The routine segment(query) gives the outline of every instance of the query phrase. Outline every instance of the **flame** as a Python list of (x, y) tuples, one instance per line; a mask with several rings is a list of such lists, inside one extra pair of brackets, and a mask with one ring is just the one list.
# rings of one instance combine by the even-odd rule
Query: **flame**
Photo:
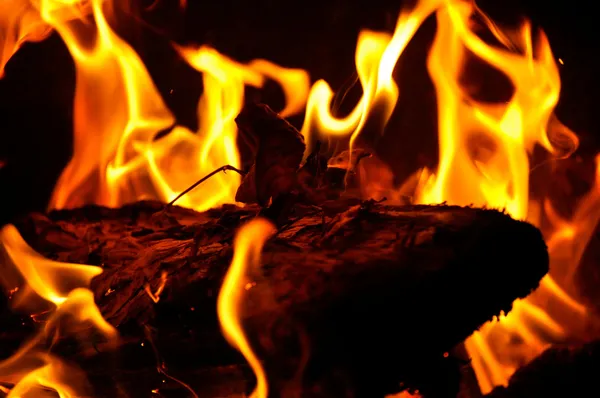
[(51, 28), (43, 21), (34, 5), (32, 5), (30, 0), (5, 0), (0, 3), (0, 79), (4, 76), (6, 64), (9, 60), (25, 42), (36, 42), (45, 39), (51, 32)]
[[(529, 22), (525, 21), (515, 30), (501, 30), (471, 2), (447, 1), (444, 7), (436, 12), (438, 28), (428, 59), (428, 69), (437, 92), (440, 157), (438, 168), (434, 174), (425, 169), (418, 189), (417, 201), (421, 203), (439, 203), (444, 201), (450, 204), (484, 206), (503, 209), (516, 219), (528, 219), (535, 223), (535, 205), (529, 197), (529, 157), (537, 143), (557, 157), (573, 152), (579, 143), (577, 137), (558, 122), (552, 113), (559, 97), (560, 79), (548, 40), (542, 31), (535, 38)], [(558, 284), (551, 275), (546, 275), (536, 292), (524, 300), (517, 300), (509, 314), (500, 316), (497, 321), (486, 324), (465, 342), (483, 393), (487, 393), (496, 385), (506, 384), (508, 379), (517, 368), (540, 353), (553, 341), (564, 339), (569, 335), (566, 326), (587, 321), (587, 309), (570, 296), (561, 286), (569, 286), (569, 281)], [(562, 267), (574, 270), (599, 218), (588, 206), (582, 204), (575, 217), (579, 223), (560, 222), (556, 227), (542, 230), (548, 239), (552, 274)], [(504, 74), (512, 84), (514, 92), (506, 103), (490, 103), (474, 99), (460, 82), (470, 56), (475, 57)], [(573, 240), (577, 227), (581, 225), (583, 237), (578, 247), (578, 255), (568, 256), (566, 264), (559, 265), (555, 242), (562, 239)], [(477, 14), (501, 46), (490, 46), (476, 34), (471, 17)], [(588, 218), (589, 222), (581, 224), (582, 218)], [(566, 142), (567, 148), (560, 146)]]
[(98, 267), (85, 265), (56, 262), (45, 258), (31, 248), (23, 239), (16, 228), (10, 224), (0, 229), (0, 240), (5, 250), (21, 274), (25, 276), (29, 287), (42, 298), (58, 306), (64, 303), (74, 286), (89, 286), (92, 278), (102, 273), (102, 269)]
[[(475, 11), (472, 3), (453, 1), (437, 12), (438, 31), (428, 59), (428, 69), (435, 85), (438, 98), (439, 120), (440, 163), (436, 175), (431, 175), (420, 193), (418, 200), (422, 203), (437, 203), (445, 201), (455, 204), (485, 206), (504, 209), (515, 218), (522, 219), (527, 217), (529, 161), (527, 155), (537, 143), (552, 152), (556, 151), (548, 139), (547, 128), (553, 110), (558, 100), (560, 88), (560, 77), (546, 37), (542, 32), (534, 48), (530, 24), (526, 21), (514, 32), (510, 32), (522, 54), (486, 44), (469, 26), (469, 19)], [(470, 53), (505, 74), (510, 80), (515, 89), (508, 103), (488, 103), (474, 99), (459, 83), (464, 66)], [(489, 29), (501, 43), (508, 40), (495, 29)]]
[(574, 285), (573, 278), (585, 249), (593, 234), (600, 219), (600, 154), (596, 159), (596, 177), (594, 187), (579, 202), (570, 221), (562, 219), (553, 208), (548, 199), (544, 200), (544, 209), (551, 226), (542, 230), (545, 234), (551, 261), (551, 274), (546, 275), (535, 292), (524, 300), (519, 300), (514, 303), (512, 311), (505, 316), (501, 316), (499, 321), (486, 324), (466, 342), (467, 349), (473, 359), (472, 363), (483, 393), (489, 392), (495, 385), (506, 384), (507, 380), (522, 363), (533, 358), (545, 349), (551, 342), (564, 340), (588, 327), (591, 315), (586, 307), (568, 294), (562, 286), (570, 287)]
[[(36, 396), (43, 396), (40, 390), (49, 389), (56, 392), (62, 398), (69, 398), (78, 396), (77, 388), (72, 387), (78, 384), (73, 377), (73, 372), (79, 376), (79, 372), (72, 367), (67, 365), (51, 355), (40, 355), (39, 360), (44, 364), (38, 368), (27, 373), (13, 388), (8, 391), (8, 398), (17, 398), (29, 396), (28, 394), (36, 392)], [(71, 373), (70, 377), (67, 373)]]
[[(74, 60), (77, 73), (74, 120), (74, 155), (56, 185), (49, 207), (54, 208), (74, 207), (92, 203), (115, 206), (141, 199), (156, 199), (168, 202), (201, 177), (226, 164), (239, 168), (240, 164), (236, 143), (237, 131), (234, 120), (243, 105), (245, 85), (261, 87), (267, 77), (280, 83), (289, 102), (283, 111), (287, 115), (299, 112), (305, 103), (309, 84), (308, 74), (302, 70), (284, 68), (264, 60), (255, 60), (246, 66), (233, 61), (210, 48), (193, 49), (176, 46), (180, 53), (191, 65), (203, 73), (204, 91), (198, 105), (199, 130), (195, 132), (175, 124), (174, 118), (164, 103), (142, 61), (132, 48), (111, 29), (102, 6), (103, 0), (90, 0), (92, 24), (74, 20), (73, 14), (84, 19), (83, 8), (89, 4), (78, 1), (60, 2), (53, 0), (41, 0), (40, 11), (43, 19), (61, 35)], [(202, 211), (223, 203), (233, 203), (240, 177), (233, 174), (226, 175), (220, 174), (208, 180), (198, 192), (193, 192), (181, 199), (178, 204)], [(157, 134), (168, 130), (168, 134), (157, 140)]]
[[(553, 115), (561, 89), (559, 71), (546, 36), (525, 21), (515, 28), (499, 27), (470, 0), (419, 0), (412, 9), (401, 11), (393, 34), (363, 30), (356, 44), (355, 65), (363, 95), (350, 113), (340, 117), (332, 107), (334, 93), (327, 81), (317, 80), (309, 90), (309, 75), (303, 70), (282, 67), (261, 59), (242, 64), (207, 46), (193, 47), (174, 46), (182, 58), (203, 75), (204, 91), (197, 105), (198, 132), (176, 124), (138, 54), (112, 30), (101, 0), (13, 0), (0, 3), (0, 70), (23, 42), (43, 39), (52, 27), (62, 37), (74, 60), (77, 74), (74, 113), (74, 155), (56, 185), (49, 208), (65, 208), (92, 203), (115, 206), (141, 199), (171, 200), (191, 184), (224, 164), (240, 168), (235, 118), (243, 106), (246, 85), (260, 89), (269, 78), (281, 85), (287, 102), (281, 114), (287, 116), (306, 110), (302, 132), (307, 140), (315, 136), (348, 138), (348, 165), (358, 138), (371, 122), (382, 133), (396, 105), (400, 92), (393, 78), (394, 68), (417, 30), (432, 13), (437, 17), (437, 32), (426, 63), (437, 94), (440, 163), (436, 170), (420, 169), (398, 189), (392, 188), (394, 174), (374, 156), (359, 169), (362, 195), (404, 199), (414, 190), (414, 202), (485, 206), (502, 209), (516, 219), (528, 220), (541, 228), (548, 244), (552, 268), (533, 295), (515, 302), (512, 311), (483, 326), (465, 342), (483, 393), (505, 382), (517, 367), (539, 354), (550, 343), (564, 339), (584, 328), (592, 315), (578, 299), (572, 278), (600, 216), (600, 157), (594, 189), (580, 201), (569, 221), (558, 215), (549, 196), (536, 201), (529, 196), (530, 156), (537, 145), (557, 159), (573, 154), (579, 139)], [(107, 335), (114, 334), (102, 318), (85, 288), (100, 269), (83, 265), (58, 263), (43, 258), (26, 245), (12, 226), (4, 228), (1, 237), (6, 251), (27, 281), (27, 288), (16, 291), (15, 298), (28, 302), (31, 292), (56, 306), (55, 316), (67, 312), (82, 321), (91, 321)], [(219, 297), (218, 310), (222, 328), (229, 341), (243, 353), (258, 377), (254, 396), (266, 396), (268, 388), (264, 372), (244, 335), (239, 316), (241, 293), (254, 285), (243, 280), (248, 266), (258, 264), (260, 249), (274, 228), (262, 219), (247, 224), (237, 235), (235, 255)], [(201, 211), (226, 203), (233, 203), (240, 176), (219, 174), (180, 200), (179, 204)], [(507, 101), (486, 102), (471, 94), (467, 67), (475, 59), (509, 79), (512, 90)], [(53, 357), (43, 357), (24, 380), (58, 380), (61, 361)], [(147, 286), (149, 297), (158, 302), (167, 276), (154, 294)], [(70, 395), (67, 384), (59, 384), (66, 397)], [(183, 10), (188, 2), (178, 2)]]
[(375, 112), (379, 114), (381, 131), (385, 127), (395, 107), (399, 94), (399, 90), (392, 76), (396, 63), (409, 42), (426, 17), (438, 6), (441, 0), (419, 1), (414, 9), (409, 12), (404, 11), (399, 14), (395, 31), (392, 36), (386, 33), (364, 30), (360, 32), (356, 49), (355, 62), (358, 75), (363, 91), (363, 95), (350, 114), (342, 118), (332, 115), (331, 109), (334, 93), (326, 81), (320, 80), (315, 83), (310, 91), (307, 103), (305, 121), (302, 132), (308, 142), (313, 131), (326, 136), (349, 136), (349, 147), (351, 151), (354, 144), (369, 117)]
[[(70, 326), (66, 331), (72, 330), (76, 333), (73, 325), (85, 325), (90, 324), (106, 338), (113, 342), (117, 335), (116, 330), (104, 320), (94, 301), (93, 294), (88, 288), (92, 278), (102, 272), (101, 268), (87, 265), (60, 263), (45, 258), (28, 246), (14, 226), (8, 225), (0, 229), (0, 243), (5, 255), (2, 265), (12, 264), (26, 283), (26, 288), (19, 288), (18, 292), (25, 291), (34, 292), (39, 297), (53, 304), (57, 308), (45, 323), (43, 328), (35, 337), (25, 344), (11, 357), (0, 362), (0, 379), (16, 384), (7, 396), (12, 397), (21, 397), (42, 387), (56, 391), (60, 397), (71, 397), (82, 396), (85, 378), (77, 368), (68, 364), (51, 354), (44, 352), (40, 348), (49, 337), (58, 337), (59, 329), (65, 329), (64, 319), (72, 320)], [(33, 296), (24, 294), (17, 301), (33, 300)], [(10, 270), (4, 269), (5, 284)]]
[[(256, 87), (262, 86), (264, 79), (261, 74), (243, 66), (223, 56), (213, 49), (204, 46), (198, 49), (184, 48), (178, 48), (183, 58), (199, 71), (203, 72), (204, 93), (198, 105), (198, 115), (200, 122), (200, 126), (196, 136), (200, 144), (198, 153), (199, 175), (204, 176), (220, 166), (227, 164), (239, 169), (240, 163), (236, 145), (237, 128), (234, 120), (243, 107), (244, 88), (246, 84)], [(239, 175), (226, 175), (220, 174), (207, 181), (202, 189), (191, 193), (186, 200), (193, 201), (196, 197), (206, 200), (206, 192), (212, 192), (212, 200), (201, 208), (209, 208), (222, 203), (232, 202), (241, 180)]]
[(254, 398), (266, 398), (268, 394), (268, 386), (266, 376), (259, 360), (254, 353), (244, 334), (241, 324), (239, 311), (246, 284), (244, 280), (248, 269), (259, 266), (262, 248), (267, 240), (276, 230), (275, 226), (265, 219), (257, 218), (245, 225), (238, 231), (234, 243), (234, 257), (225, 278), (219, 294), (217, 307), (219, 320), (224, 334), (228, 341), (242, 353), (250, 365), (255, 374), (257, 381), (255, 389), (249, 397)]
[(284, 92), (286, 103), (285, 108), (279, 113), (283, 117), (290, 116), (304, 111), (304, 107), (309, 96), (310, 78), (306, 71), (301, 69), (285, 68), (279, 66), (267, 60), (262, 59), (258, 59), (250, 62), (248, 66), (251, 69), (279, 83)]
[[(588, 194), (582, 198), (573, 215), (571, 220), (568, 221), (561, 218), (553, 208), (549, 200), (544, 201), (544, 205), (548, 218), (552, 225), (552, 233), (547, 240), (549, 250), (551, 257), (556, 258), (567, 253), (568, 258), (578, 264), (589, 241), (600, 219), (600, 155), (597, 155), (595, 159), (596, 166), (595, 175), (595, 184)], [(564, 245), (573, 246), (574, 251), (570, 251), (565, 248)]]
[[(361, 173), (369, 176), (361, 184), (363, 194), (398, 198), (416, 181), (415, 202), (429, 204), (445, 202), (451, 204), (484, 206), (504, 210), (516, 219), (526, 219), (540, 226), (541, 217), (553, 219), (553, 226), (542, 230), (549, 243), (552, 275), (545, 276), (536, 292), (524, 300), (517, 300), (512, 311), (485, 325), (465, 342), (481, 387), (485, 394), (495, 385), (504, 384), (517, 368), (540, 353), (552, 342), (566, 339), (577, 324), (582, 330), (590, 315), (586, 308), (567, 292), (578, 263), (598, 221), (597, 187), (580, 204), (572, 221), (568, 222), (555, 217), (547, 198), (540, 213), (538, 204), (529, 197), (529, 157), (537, 144), (558, 159), (572, 154), (579, 143), (576, 135), (560, 123), (553, 114), (560, 92), (560, 77), (549, 43), (543, 32), (535, 34), (527, 20), (513, 30), (500, 28), (470, 1), (455, 0), (433, 1), (423, 0), (411, 11), (401, 13), (393, 36), (364, 30), (359, 37), (356, 54), (357, 69), (364, 94), (354, 110), (344, 118), (335, 118), (330, 111), (333, 93), (325, 81), (317, 81), (310, 91), (303, 133), (307, 136), (314, 131), (327, 136), (350, 136), (351, 147), (375, 108), (382, 104), (392, 110), (399, 94), (391, 76), (395, 63), (417, 28), (429, 14), (436, 12), (437, 32), (429, 53), (427, 66), (437, 93), (440, 162), (435, 173), (426, 169), (414, 175), (398, 190), (391, 189), (393, 176), (387, 167), (375, 160), (361, 166)], [(495, 103), (479, 100), (470, 94), (464, 82), (465, 67), (474, 57), (500, 72), (510, 80), (513, 90), (508, 101)], [(486, 28), (498, 45), (487, 44), (476, 32)], [(384, 127), (391, 112), (379, 113)], [(473, 22), (473, 15), (482, 20), (479, 27)]]
[(50, 204), (52, 208), (81, 205), (94, 202), (111, 206), (133, 199), (119, 190), (118, 172), (114, 170), (127, 165), (133, 169), (139, 149), (149, 145), (157, 132), (165, 129), (173, 124), (173, 118), (160, 97), (141, 60), (133, 50), (111, 30), (102, 9), (102, 1), (96, 0), (91, 1), (94, 24), (83, 24), (79, 21), (66, 21), (56, 14), (59, 5), (74, 13), (80, 3), (73, 1), (69, 4), (57, 3), (51, 0), (43, 0), (40, 7), (42, 16), (62, 37), (74, 60), (76, 68), (76, 88), (74, 110), (74, 156), (63, 172), (56, 186)]

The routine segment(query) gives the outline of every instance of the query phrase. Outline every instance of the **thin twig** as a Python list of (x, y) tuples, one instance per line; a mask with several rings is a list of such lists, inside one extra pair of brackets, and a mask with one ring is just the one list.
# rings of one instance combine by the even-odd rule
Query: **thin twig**
[(214, 175), (222, 171), (222, 172), (226, 173), (226, 171), (234, 171), (241, 175), (243, 178), (247, 173), (230, 165), (225, 165), (218, 168), (199, 180), (182, 192), (170, 202), (166, 206), (165, 208), (172, 206), (175, 202), (183, 196)]

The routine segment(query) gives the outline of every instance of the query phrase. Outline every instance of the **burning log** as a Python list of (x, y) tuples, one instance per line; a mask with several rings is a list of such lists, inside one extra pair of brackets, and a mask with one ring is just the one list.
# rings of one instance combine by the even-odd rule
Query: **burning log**
[[(449, 206), (388, 206), (370, 201), (357, 204), (339, 201), (329, 205), (327, 214), (308, 206), (296, 206), (295, 218), (280, 228), (263, 250), (261, 270), (247, 287), (242, 323), (268, 374), (273, 391), (302, 388), (305, 396), (339, 395), (352, 390), (354, 394), (374, 396), (399, 390), (401, 381), (433, 396), (456, 396), (453, 360), (442, 355), (501, 310), (508, 311), (514, 298), (526, 296), (548, 270), (548, 254), (539, 230), (497, 211)], [(255, 216), (260, 208), (227, 206), (202, 213), (174, 206), (161, 213), (164, 205), (156, 202), (139, 202), (116, 209), (94, 206), (31, 215), (16, 224), (25, 239), (40, 253), (55, 260), (100, 265), (106, 270), (91, 283), (97, 303), (107, 321), (120, 328), (122, 336), (151, 340), (164, 362), (185, 369), (244, 362), (222, 338), (216, 313), (216, 298), (232, 256), (232, 238), (238, 226)], [(140, 334), (141, 328), (152, 333)]]
[(515, 372), (511, 378), (507, 387), (498, 387), (484, 397), (488, 398), (538, 397), (561, 396), (600, 396), (600, 387), (597, 380), (597, 376), (600, 371), (600, 341), (596, 340), (585, 344), (551, 347), (538, 357)]

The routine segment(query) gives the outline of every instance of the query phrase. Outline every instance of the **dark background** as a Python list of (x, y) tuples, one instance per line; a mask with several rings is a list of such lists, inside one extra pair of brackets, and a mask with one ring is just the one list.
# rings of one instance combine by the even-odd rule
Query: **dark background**
[[(392, 31), (402, 2), (386, 0), (328, 0), (280, 1), (268, 0), (242, 1), (222, 0), (218, 2), (189, 0), (187, 11), (182, 15), (177, 8), (178, 1), (163, 0), (150, 9), (146, 8), (150, 2), (132, 1), (128, 7), (117, 10), (116, 30), (140, 53), (166, 102), (181, 124), (194, 128), (197, 122), (195, 112), (201, 89), (201, 76), (175, 55), (169, 40), (184, 44), (205, 43), (241, 62), (263, 57), (284, 66), (305, 68), (313, 79), (324, 78), (337, 90), (353, 76), (356, 39), (361, 28)], [(71, 155), (72, 111), (74, 88), (74, 65), (58, 34), (53, 35), (41, 43), (26, 44), (7, 65), (5, 78), (0, 81), (0, 160), (4, 164), (0, 171), (1, 201), (0, 224), (28, 211), (44, 209), (55, 181)], [(557, 112), (559, 118), (580, 135), (582, 156), (592, 156), (599, 148), (596, 99), (600, 80), (598, 73), (599, 67), (597, 19), (592, 2), (524, 0), (479, 2), (480, 6), (496, 19), (509, 21), (525, 15), (547, 32), (555, 55), (564, 61), (561, 71), (563, 89)], [(435, 94), (425, 68), (425, 58), (436, 24), (430, 19), (419, 32), (402, 57), (396, 69), (401, 95), (396, 111), (384, 137), (377, 144), (379, 155), (391, 165), (399, 180), (423, 165), (435, 166), (437, 152)], [(281, 104), (282, 96), (275, 84), (266, 87), (258, 99), (277, 107)], [(361, 92), (352, 91), (348, 100), (349, 106)], [(291, 121), (299, 127), (303, 119), (296, 117)]]

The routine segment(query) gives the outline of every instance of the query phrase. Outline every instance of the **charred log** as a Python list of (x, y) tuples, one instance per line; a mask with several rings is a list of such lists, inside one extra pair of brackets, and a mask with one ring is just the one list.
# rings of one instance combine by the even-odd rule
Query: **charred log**
[[(267, 370), (274, 393), (301, 388), (304, 396), (378, 395), (399, 390), (401, 382), (431, 396), (455, 396), (458, 387), (453, 364), (443, 355), (489, 318), (510, 307), (515, 298), (526, 296), (548, 270), (548, 254), (539, 230), (529, 224), (514, 220), (499, 211), (449, 206), (411, 206), (395, 207), (369, 202), (353, 206), (342, 202), (329, 203), (327, 214), (310, 207), (297, 207), (294, 220), (281, 228), (264, 248), (261, 273), (253, 276), (251, 288), (246, 293), (243, 322), (254, 347)], [(232, 236), (239, 225), (259, 213), (259, 208), (227, 206), (201, 213), (175, 206), (162, 213), (163, 203), (141, 202), (114, 209), (94, 206), (32, 215), (16, 224), (24, 237), (37, 251), (56, 260), (99, 265), (106, 270), (92, 282), (96, 300), (105, 318), (120, 329), (123, 335), (148, 340), (141, 330), (153, 329), (153, 342), (163, 361), (182, 370), (244, 362), (222, 338), (216, 314), (216, 297), (232, 256)], [(158, 303), (152, 301), (145, 289), (156, 290), (165, 271), (168, 281)]]
[(553, 396), (588, 397), (600, 396), (600, 386), (597, 378), (600, 373), (600, 341), (596, 340), (585, 344), (566, 346), (556, 346), (548, 349), (538, 357), (515, 372), (511, 378), (507, 387), (497, 387), (483, 398), (552, 397)]

